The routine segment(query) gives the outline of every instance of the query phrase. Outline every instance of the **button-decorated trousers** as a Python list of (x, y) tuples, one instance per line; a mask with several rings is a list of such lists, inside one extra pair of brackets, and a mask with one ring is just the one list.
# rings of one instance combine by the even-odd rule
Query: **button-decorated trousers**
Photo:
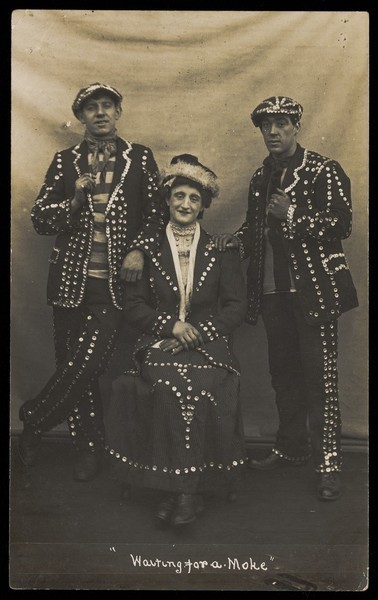
[(72, 439), (79, 450), (101, 451), (104, 444), (103, 408), (98, 379), (108, 366), (114, 347), (116, 336), (120, 326), (122, 312), (114, 307), (112, 303), (107, 280), (88, 278), (85, 295), (82, 304), (76, 308), (60, 308), (54, 307), (53, 311), (56, 370), (42, 390), (36, 397), (24, 403), (20, 410), (20, 418), (37, 432), (45, 432), (67, 420)]
[(337, 346), (337, 320), (321, 325), (310, 325), (306, 322), (296, 293), (285, 292), (264, 295), (261, 312), (267, 336), (270, 374), (278, 411), (279, 426), (273, 451), (279, 455), (290, 460), (300, 461), (308, 456), (310, 448), (317, 472), (341, 471), (341, 422), (338, 395)]

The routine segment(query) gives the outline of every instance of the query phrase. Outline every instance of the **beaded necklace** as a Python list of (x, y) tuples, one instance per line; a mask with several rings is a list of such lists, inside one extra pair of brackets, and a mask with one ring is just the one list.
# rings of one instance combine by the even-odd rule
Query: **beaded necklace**
[(193, 237), (196, 229), (196, 222), (190, 225), (182, 227), (170, 221), (170, 225), (175, 237), (175, 238), (180, 237), (189, 236)]
[(170, 224), (175, 240), (176, 248), (177, 248), (184, 286), (186, 286), (187, 277), (189, 264), (189, 259), (190, 251), (193, 241), (194, 235), (196, 228), (196, 223), (188, 226), (182, 227), (175, 224), (171, 221)]

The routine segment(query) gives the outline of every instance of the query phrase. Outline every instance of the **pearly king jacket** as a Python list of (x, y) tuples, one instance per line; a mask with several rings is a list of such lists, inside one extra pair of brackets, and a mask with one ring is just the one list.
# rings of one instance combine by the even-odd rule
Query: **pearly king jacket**
[[(74, 196), (76, 179), (83, 173), (89, 171), (87, 142), (82, 143), (57, 153), (48, 170), (42, 187), (31, 212), (32, 221), (36, 232), (42, 235), (57, 235), (50, 259), (50, 264), (47, 288), (47, 299), (49, 304), (60, 307), (78, 307), (83, 300), (94, 231), (94, 212), (92, 196), (88, 193), (88, 200), (81, 209), (71, 215), (71, 201)], [(120, 280), (120, 269), (128, 247), (142, 228), (144, 239), (155, 239), (157, 231), (164, 226), (163, 210), (157, 194), (158, 170), (151, 150), (147, 147), (118, 138), (115, 168), (111, 190), (105, 214), (106, 231), (108, 246), (109, 278), (109, 288), (113, 303), (118, 309), (122, 309), (124, 283)]]
[[(350, 236), (352, 225), (352, 213), (350, 180), (337, 162), (298, 145), (296, 152), (288, 168), (281, 186), (289, 196), (293, 207), (292, 217), (280, 222), (284, 245), (300, 302), (306, 321), (310, 324), (320, 324), (331, 321), (344, 312), (358, 306), (357, 295), (343, 250), (341, 240)], [(241, 242), (241, 259), (250, 258), (247, 273), (247, 284), (248, 306), (247, 322), (255, 324), (258, 318), (263, 290), (264, 244), (264, 232), (267, 185), (263, 165), (253, 175), (250, 184), (246, 220), (235, 234)]]
[[(204, 341), (204, 345), (196, 351), (204, 353), (211, 364), (239, 373), (239, 366), (229, 344), (231, 334), (244, 320), (247, 308), (244, 276), (242, 272), (239, 256), (237, 250), (218, 251), (212, 242), (209, 234), (201, 228), (194, 267), (193, 290), (190, 305), (190, 310), (186, 320), (199, 330)], [(180, 299), (179, 289), (172, 255), (168, 240), (165, 235), (157, 252), (151, 251), (146, 261), (142, 279), (127, 286), (125, 297), (125, 320), (143, 332), (136, 345), (134, 357), (157, 341), (167, 337), (172, 337), (172, 329), (178, 319)]]

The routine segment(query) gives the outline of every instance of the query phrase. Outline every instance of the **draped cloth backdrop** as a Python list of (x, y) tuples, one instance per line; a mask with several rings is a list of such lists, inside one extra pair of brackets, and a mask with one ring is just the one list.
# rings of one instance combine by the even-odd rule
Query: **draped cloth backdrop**
[[(190, 151), (219, 175), (222, 193), (207, 212), (202, 224), (210, 233), (233, 231), (244, 221), (250, 175), (260, 165), (266, 153), (260, 133), (250, 122), (250, 112), (261, 100), (272, 95), (286, 95), (297, 99), (305, 108), (298, 140), (302, 145), (338, 160), (351, 178), (354, 210), (353, 232), (344, 247), (359, 295), (360, 307), (342, 316), (339, 322), (340, 355), (339, 360), (340, 392), (344, 439), (367, 440), (367, 252), (368, 106), (368, 14), (363, 12), (291, 11), (240, 11), (16, 10), (12, 16), (12, 319), (11, 426), (19, 430), (18, 410), (20, 403), (38, 392), (54, 369), (51, 310), (46, 304), (46, 279), (53, 238), (37, 236), (31, 224), (30, 211), (54, 152), (80, 141), (83, 129), (70, 110), (78, 89), (98, 80), (114, 86), (124, 95), (123, 114), (118, 124), (119, 135), (152, 148), (160, 169), (166, 166), (173, 155)], [(246, 435), (260, 441), (274, 436), (278, 421), (268, 372), (265, 334), (260, 320), (256, 327), (245, 324), (234, 335), (234, 347), (242, 366), (241, 389)], [(109, 374), (102, 380), (106, 405), (110, 379), (124, 368), (124, 358), (134, 333), (125, 329)]]

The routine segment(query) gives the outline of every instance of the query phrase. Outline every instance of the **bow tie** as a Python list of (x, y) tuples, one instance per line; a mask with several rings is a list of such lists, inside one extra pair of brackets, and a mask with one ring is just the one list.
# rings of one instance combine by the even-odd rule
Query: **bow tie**
[(104, 157), (108, 155), (108, 158), (116, 154), (117, 149), (117, 145), (116, 140), (103, 140), (99, 141), (95, 140), (87, 140), (89, 151), (91, 153), (97, 155), (100, 153), (104, 154)]
[[(103, 140), (99, 140), (89, 137), (87, 134), (85, 138), (88, 145), (88, 149), (91, 154), (93, 154), (92, 164), (91, 166), (93, 175), (96, 176), (99, 171), (100, 173), (100, 178), (102, 181), (105, 177), (104, 171), (106, 167), (107, 163), (110, 158), (116, 154), (117, 150), (117, 145), (116, 136), (114, 136), (110, 139)], [(100, 162), (99, 157), (100, 153), (103, 155), (103, 159)]]
[(269, 171), (274, 172), (282, 171), (287, 168), (288, 165), (292, 157), (288, 157), (280, 159), (276, 159), (269, 155), (263, 162), (264, 165)]
[(267, 171), (268, 189), (268, 194), (274, 193), (277, 188), (281, 186), (281, 179), (283, 171), (287, 168), (290, 161), (292, 157), (282, 158), (284, 159), (276, 159), (269, 155), (263, 162), (264, 166), (265, 166)]

